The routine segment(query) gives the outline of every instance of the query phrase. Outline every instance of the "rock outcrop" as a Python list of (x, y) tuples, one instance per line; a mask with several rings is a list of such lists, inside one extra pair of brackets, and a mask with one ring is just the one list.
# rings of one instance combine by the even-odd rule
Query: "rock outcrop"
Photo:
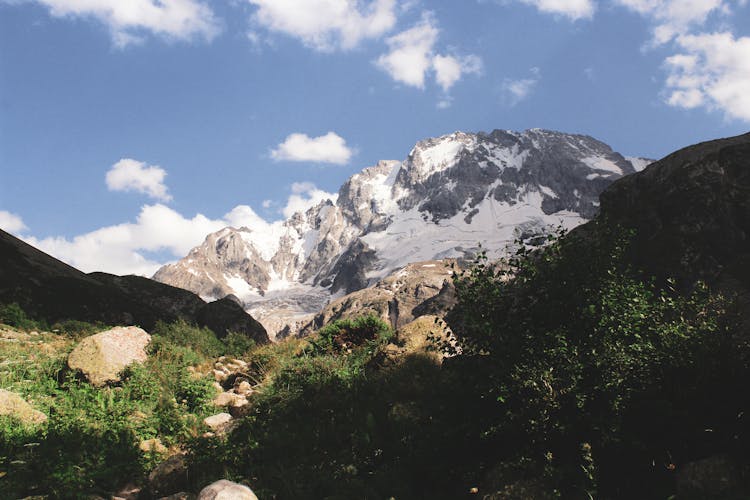
[(132, 326), (128, 327), (118, 327), (84, 338), (73, 350), (68, 357), (68, 365), (71, 369), (80, 371), (90, 383), (96, 386), (101, 386), (121, 380), (120, 375), (123, 370), (132, 364), (146, 361), (147, 357), (146, 346), (151, 342), (151, 336), (143, 330), (137, 327)]
[[(697, 144), (678, 151), (651, 165), (638, 174), (621, 179), (608, 188), (601, 196), (601, 215), (609, 224), (634, 229), (635, 235), (630, 250), (630, 259), (648, 274), (660, 279), (675, 278), (679, 287), (690, 288), (697, 280), (701, 280), (724, 292), (737, 297), (744, 320), (744, 331), (750, 333), (750, 133), (739, 136)], [(585, 234), (586, 226), (575, 232)]]

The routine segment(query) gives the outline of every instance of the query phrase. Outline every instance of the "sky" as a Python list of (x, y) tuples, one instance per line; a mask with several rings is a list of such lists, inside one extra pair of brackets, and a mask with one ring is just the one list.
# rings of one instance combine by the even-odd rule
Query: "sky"
[(750, 129), (750, 0), (195, 0), (0, 0), (0, 227), (82, 270), (150, 275), (162, 264), (182, 257), (210, 233), (228, 225), (263, 227), (334, 194), (347, 178), (382, 159), (403, 160), (417, 141), (457, 131), (523, 130), (536, 127), (592, 135), (627, 156), (659, 158), (679, 148), (701, 141), (745, 133)]

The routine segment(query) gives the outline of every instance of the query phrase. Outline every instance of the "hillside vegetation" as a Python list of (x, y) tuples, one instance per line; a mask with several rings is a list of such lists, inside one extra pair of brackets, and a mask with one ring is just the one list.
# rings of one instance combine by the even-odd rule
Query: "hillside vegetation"
[[(209, 331), (180, 322), (155, 327), (148, 362), (129, 368), (120, 385), (96, 389), (65, 368), (65, 356), (80, 337), (96, 330), (84, 324), (56, 325), (57, 333), (29, 334), (37, 326), (14, 306), (3, 308), (3, 320), (28, 333), (3, 341), (0, 386), (18, 392), (49, 416), (47, 423), (21, 426), (9, 416), (0, 418), (0, 487), (14, 497), (40, 493), (55, 498), (74, 498), (92, 494), (110, 495), (128, 483), (145, 485), (147, 473), (173, 453), (187, 452), (189, 472), (184, 488), (196, 491), (221, 476), (248, 483), (260, 498), (664, 498), (680, 493), (680, 498), (739, 498), (748, 494), (745, 413), (749, 398), (740, 385), (750, 374), (747, 340), (736, 337), (734, 302), (698, 282), (689, 292), (678, 292), (667, 281), (658, 285), (630, 265), (625, 257), (632, 234), (599, 223), (585, 233), (554, 239), (542, 250), (521, 250), (506, 261), (492, 264), (480, 257), (472, 268), (454, 278), (459, 302), (446, 319), (455, 336), (447, 343), (439, 322), (431, 330), (448, 359), (431, 349), (406, 349), (409, 340), (374, 317), (335, 322), (308, 338), (255, 347), (232, 336), (221, 342)], [(255, 387), (250, 409), (228, 433), (207, 435), (202, 419), (216, 411), (210, 368), (215, 358), (230, 353), (248, 363), (245, 375)], [(725, 477), (715, 485), (694, 464), (717, 459)], [(138, 444), (157, 437), (164, 447), (160, 451), (143, 451)]]

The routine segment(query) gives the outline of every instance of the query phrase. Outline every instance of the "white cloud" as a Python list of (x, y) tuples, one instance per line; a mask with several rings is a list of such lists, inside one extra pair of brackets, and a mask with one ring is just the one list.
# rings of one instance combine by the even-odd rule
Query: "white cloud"
[(387, 41), (390, 51), (386, 54), (380, 56), (376, 62), (377, 66), (387, 72), (394, 80), (420, 89), (424, 87), (426, 73), (433, 65), (433, 48), (437, 40), (439, 31), (432, 16), (425, 16), (418, 24), (408, 30), (391, 37)]
[(187, 254), (189, 250), (203, 241), (208, 234), (227, 226), (238, 222), (239, 216), (234, 210), (219, 220), (212, 220), (200, 214), (190, 219), (184, 217), (169, 207), (159, 204), (143, 206), (135, 223), (125, 223), (106, 227), (69, 239), (61, 237), (50, 237), (42, 239), (31, 237), (26, 239), (27, 242), (85, 272), (102, 271), (118, 274), (138, 274), (150, 276), (163, 264), (144, 257), (143, 252), (168, 251), (175, 257), (181, 257)]
[(433, 15), (425, 14), (417, 24), (411, 28), (388, 38), (387, 43), (389, 48), (389, 52), (380, 56), (375, 62), (378, 67), (386, 72), (396, 81), (423, 90), (428, 72), (434, 71), (436, 80), (445, 93), (465, 74), (473, 73), (477, 74), (481, 72), (482, 63), (480, 58), (474, 55), (462, 56), (436, 54), (434, 48), (438, 40), (439, 30)]
[(334, 132), (329, 132), (325, 135), (313, 138), (301, 133), (292, 133), (284, 141), (271, 151), (271, 158), (277, 161), (312, 162), (319, 163), (329, 163), (342, 165), (348, 163), (355, 152), (346, 145), (345, 140)]
[[(556, 15), (561, 15), (570, 18), (571, 20), (586, 19), (593, 17), (596, 7), (594, 0), (520, 0), (522, 3), (536, 7), (541, 12)], [(637, 2), (642, 0), (633, 0)]]
[(669, 74), (666, 81), (667, 101), (670, 105), (689, 109), (702, 106), (711, 109), (721, 109), (727, 117), (750, 121), (750, 57), (750, 37), (735, 38), (731, 33), (720, 33), (689, 35), (680, 36), (675, 40), (680, 52), (666, 59), (665, 64)]
[(474, 55), (459, 57), (448, 55), (446, 56), (437, 54), (433, 59), (433, 65), (436, 75), (436, 81), (446, 93), (464, 74), (481, 74), (482, 62), (480, 58)]
[(196, 0), (33, 0), (47, 7), (53, 17), (76, 17), (93, 18), (105, 24), (110, 30), (113, 42), (116, 46), (121, 47), (142, 42), (144, 33), (149, 33), (169, 39), (180, 40), (187, 40), (197, 37), (210, 41), (220, 32), (220, 23), (209, 6)]
[[(165, 252), (176, 258), (182, 258), (193, 248), (201, 244), (207, 235), (228, 226), (239, 228), (246, 227), (265, 233), (272, 233), (272, 226), (281, 225), (281, 221), (270, 223), (258, 216), (250, 206), (238, 205), (219, 219), (211, 219), (201, 214), (188, 218), (162, 204), (144, 205), (135, 221), (104, 227), (72, 238), (56, 237), (39, 238), (31, 237), (24, 238), (28, 243), (85, 272), (102, 271), (117, 274), (135, 274), (151, 276), (166, 262), (147, 257), (149, 252)], [(280, 212), (287, 218), (299, 211), (304, 211), (326, 199), (336, 201), (337, 195), (317, 188), (313, 183), (293, 183), (285, 206)], [(0, 211), (0, 227), (7, 228), (5, 221), (10, 221), (19, 230), (26, 228), (17, 216)]]
[(353, 0), (246, 0), (257, 8), (253, 18), (256, 25), (300, 39), (305, 45), (320, 51), (346, 50), (354, 48), (364, 39), (376, 39), (392, 29), (396, 22), (396, 0), (373, 0), (363, 6), (361, 1)]
[(531, 78), (519, 79), (505, 79), (501, 87), (503, 98), (508, 105), (513, 106), (517, 104), (528, 97), (539, 82), (540, 76), (540, 72), (538, 68), (532, 68), (531, 72), (533, 76)]
[(164, 181), (166, 174), (165, 170), (157, 166), (150, 166), (143, 162), (126, 158), (115, 163), (106, 175), (106, 183), (109, 190), (114, 191), (134, 191), (146, 194), (152, 198), (167, 202), (173, 198), (168, 193)]
[(280, 211), (287, 219), (298, 212), (303, 212), (325, 200), (330, 200), (335, 202), (337, 198), (337, 194), (327, 192), (317, 188), (314, 183), (306, 182), (297, 182), (292, 184), (291, 188), (292, 192), (287, 201), (286, 206)]
[(710, 15), (717, 12), (725, 13), (729, 12), (729, 4), (724, 0), (616, 0), (617, 3), (634, 11), (648, 18), (654, 23), (652, 44), (659, 45), (667, 43), (680, 34), (695, 26), (703, 25)]
[(0, 229), (10, 233), (18, 233), (22, 232), (28, 228), (23, 221), (21, 217), (15, 214), (5, 211), (0, 211)]

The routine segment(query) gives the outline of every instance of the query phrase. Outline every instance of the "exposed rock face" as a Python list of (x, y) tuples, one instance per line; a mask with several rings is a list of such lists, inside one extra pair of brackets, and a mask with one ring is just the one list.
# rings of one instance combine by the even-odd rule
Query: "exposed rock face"
[(222, 479), (213, 483), (201, 490), (197, 498), (199, 500), (258, 500), (256, 496), (251, 489), (243, 485)]
[(151, 330), (158, 320), (170, 322), (180, 319), (211, 328), (220, 337), (226, 335), (228, 330), (247, 335), (259, 343), (268, 343), (268, 337), (262, 326), (251, 318), (241, 307), (226, 307), (221, 304), (207, 304), (192, 292), (138, 276), (117, 276), (104, 273), (94, 273), (86, 274), (46, 254), (0, 229), (0, 260), (3, 264), (0, 268), (0, 302), (5, 303), (17, 302), (31, 316), (53, 323), (62, 320), (100, 321), (106, 324), (136, 324)]
[(139, 327), (117, 327), (85, 338), (73, 349), (68, 358), (68, 365), (71, 369), (81, 371), (89, 382), (96, 386), (102, 386), (108, 383), (120, 381), (120, 372), (132, 364), (138, 362), (144, 362), (147, 358), (146, 347), (150, 342), (151, 336)]
[(408, 263), (435, 259), (472, 257), (479, 249), (479, 243), (495, 257), (503, 253), (507, 244), (523, 233), (535, 235), (552, 226), (574, 227), (597, 214), (599, 193), (614, 180), (644, 167), (648, 160), (627, 159), (591, 137), (535, 129), (522, 132), (501, 131), (473, 134), (460, 132), (419, 142), (404, 161), (383, 161), (353, 176), (340, 188), (336, 201), (325, 201), (303, 213), (297, 213), (287, 221), (247, 228), (226, 228), (207, 237), (204, 243), (182, 260), (158, 270), (153, 279), (194, 291), (208, 300), (235, 294), (264, 325), (276, 331), (286, 323), (298, 322), (304, 314), (314, 312), (334, 296), (368, 287)]
[(0, 415), (7, 415), (13, 417), (26, 424), (39, 424), (45, 422), (48, 417), (43, 413), (35, 409), (18, 394), (0, 388)]
[(367, 314), (374, 314), (396, 329), (414, 320), (416, 316), (414, 309), (435, 296), (451, 282), (454, 260), (418, 262), (408, 265), (382, 280), (372, 287), (356, 291), (332, 302), (305, 324), (297, 332), (285, 331), (284, 334), (295, 333), (302, 336), (307, 335), (332, 321), (351, 318)]

